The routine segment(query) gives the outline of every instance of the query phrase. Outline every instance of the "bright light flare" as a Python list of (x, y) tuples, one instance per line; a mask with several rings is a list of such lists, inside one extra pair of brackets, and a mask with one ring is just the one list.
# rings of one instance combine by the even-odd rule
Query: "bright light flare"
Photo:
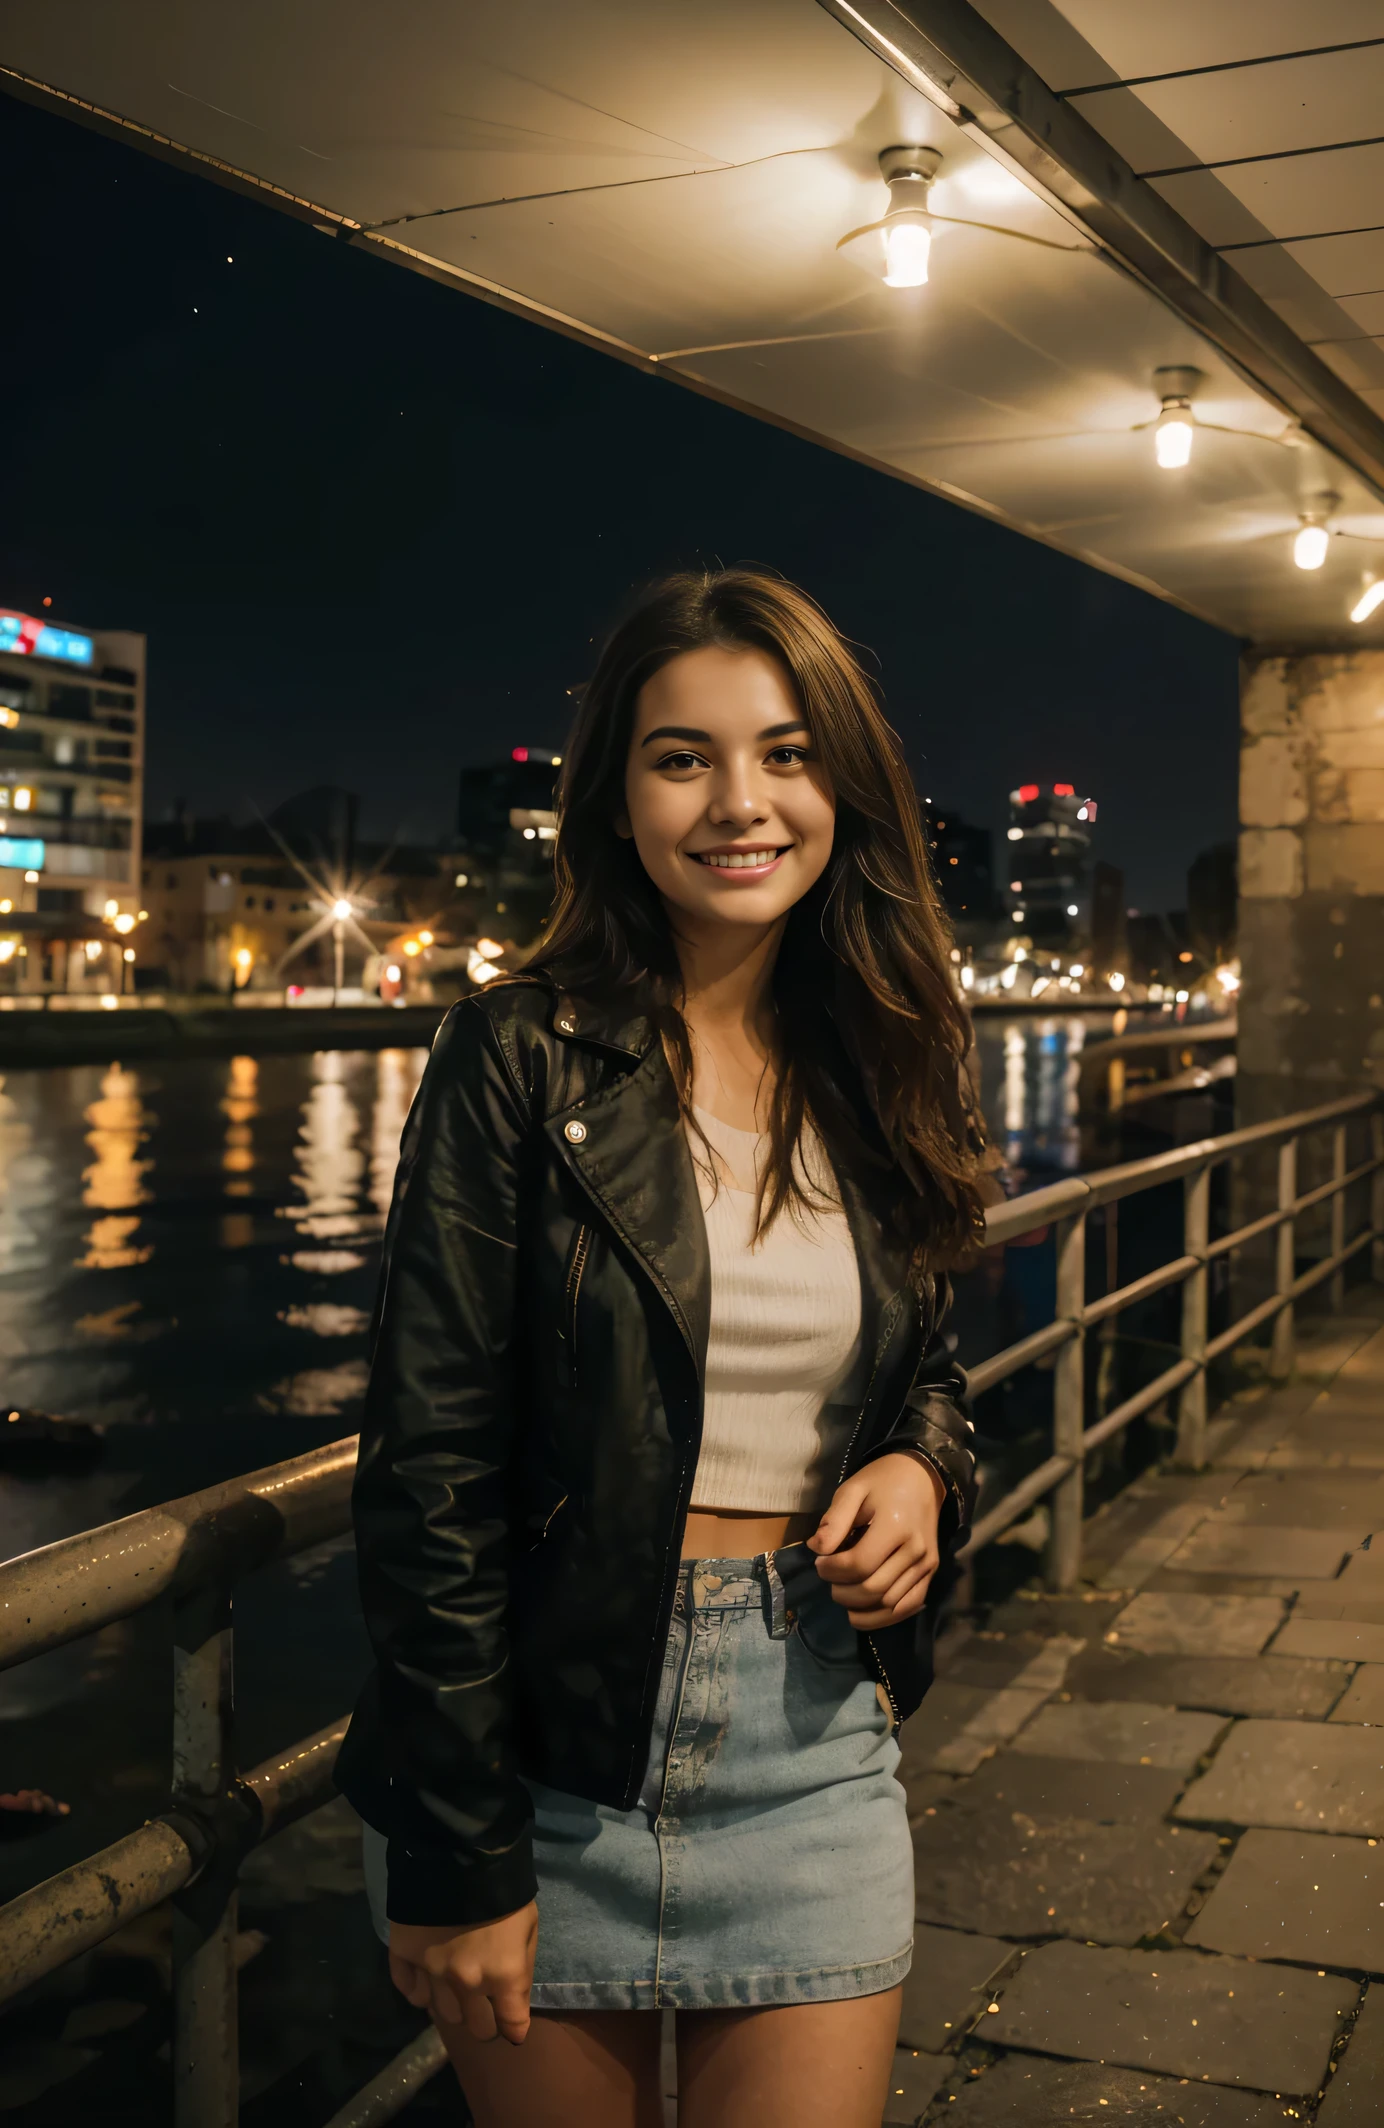
[(1384, 578), (1367, 586), (1356, 604), (1351, 611), (1350, 617), (1353, 622), (1359, 624), (1367, 621), (1384, 601)]
[(1330, 536), (1326, 527), (1316, 523), (1306, 523), (1299, 529), (1294, 541), (1293, 556), (1296, 566), (1302, 571), (1314, 571), (1322, 566), (1329, 550)]
[(927, 284), (932, 233), (927, 224), (915, 211), (888, 219), (884, 232), (885, 250), (885, 285), (892, 287), (918, 287)]
[(342, 897), (334, 900), (332, 904), (332, 914), (335, 920), (344, 922), (352, 916), (353, 912), (352, 905), (349, 899)]
[(1190, 461), (1194, 437), (1194, 426), (1190, 410), (1186, 405), (1166, 407), (1155, 425), (1155, 450), (1157, 467), (1168, 470), (1184, 468)]

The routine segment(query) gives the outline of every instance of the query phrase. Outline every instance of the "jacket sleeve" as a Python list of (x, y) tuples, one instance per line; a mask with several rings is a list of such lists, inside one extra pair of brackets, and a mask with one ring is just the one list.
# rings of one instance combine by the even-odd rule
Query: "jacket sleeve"
[(389, 1771), (388, 1912), (392, 1920), (445, 1925), (486, 1921), (520, 1908), (534, 1896), (530, 1800), (516, 1771), (506, 1623), (509, 1568), (508, 1493), (516, 1398), (516, 1185), (528, 1110), (483, 1006), (466, 1000), (443, 1023), (406, 1128), (387, 1235), (353, 1505), (363, 1611), (377, 1662), (378, 1709)]
[(950, 1288), (944, 1288), (931, 1333), (905, 1399), (899, 1422), (874, 1450), (870, 1460), (887, 1453), (910, 1452), (933, 1468), (947, 1493), (939, 1524), (942, 1553), (959, 1548), (970, 1525), (976, 1498), (974, 1428), (968, 1412), (966, 1374), (954, 1359), (939, 1327), (950, 1302)]

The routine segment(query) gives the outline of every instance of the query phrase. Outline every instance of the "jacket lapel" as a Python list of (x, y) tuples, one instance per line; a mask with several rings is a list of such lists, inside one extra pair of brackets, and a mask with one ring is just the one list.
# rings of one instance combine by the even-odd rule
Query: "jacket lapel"
[(710, 1260), (694, 1167), (672, 1078), (660, 1041), (653, 1039), (635, 1067), (598, 1094), (548, 1120), (547, 1131), (568, 1166), (648, 1272), (674, 1316), (701, 1379), (704, 1373), (710, 1318)]

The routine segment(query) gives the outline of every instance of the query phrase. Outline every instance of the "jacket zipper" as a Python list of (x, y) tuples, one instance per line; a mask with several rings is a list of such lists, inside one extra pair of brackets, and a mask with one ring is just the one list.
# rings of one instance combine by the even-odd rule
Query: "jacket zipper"
[(591, 1228), (584, 1224), (578, 1230), (567, 1279), (565, 1301), (569, 1350), (568, 1361), (570, 1386), (576, 1387), (576, 1343), (577, 1309), (581, 1282), (591, 1237)]

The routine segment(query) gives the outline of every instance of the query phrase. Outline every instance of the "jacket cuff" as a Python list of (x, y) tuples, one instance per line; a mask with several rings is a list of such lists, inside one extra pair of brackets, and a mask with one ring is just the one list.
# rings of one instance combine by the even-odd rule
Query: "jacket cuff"
[(466, 1861), (453, 1851), (389, 1838), (387, 1845), (387, 1916), (391, 1922), (427, 1926), (470, 1926), (497, 1920), (526, 1906), (537, 1897), (531, 1834), (527, 1833), (504, 1854)]

